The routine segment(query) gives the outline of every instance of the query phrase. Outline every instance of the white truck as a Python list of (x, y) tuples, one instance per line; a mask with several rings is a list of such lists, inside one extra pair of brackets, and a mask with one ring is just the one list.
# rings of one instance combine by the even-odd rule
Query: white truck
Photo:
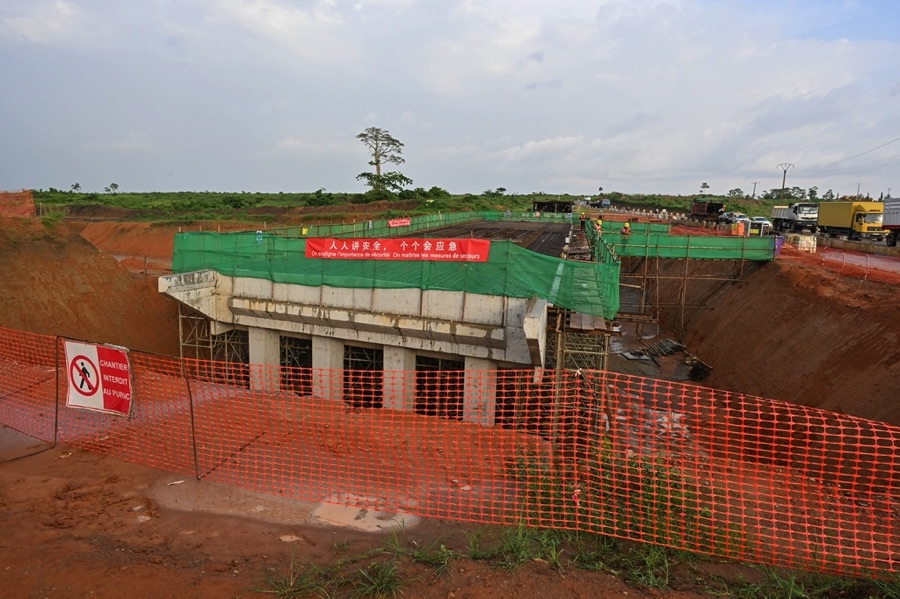
[(817, 229), (818, 209), (818, 204), (814, 203), (793, 203), (786, 206), (774, 206), (772, 210), (771, 219), (772, 224), (775, 231), (785, 231), (796, 232), (808, 229), (812, 233), (816, 233)]
[(884, 201), (884, 206), (882, 226), (887, 232), (885, 238), (886, 246), (895, 247), (900, 237), (900, 199), (888, 199)]

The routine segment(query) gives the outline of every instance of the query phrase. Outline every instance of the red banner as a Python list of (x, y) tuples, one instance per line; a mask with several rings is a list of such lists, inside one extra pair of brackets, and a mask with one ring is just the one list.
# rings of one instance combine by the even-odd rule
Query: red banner
[(388, 220), (388, 226), (392, 228), (394, 227), (409, 226), (411, 225), (411, 219), (409, 216), (404, 218), (397, 218)]
[(487, 262), (490, 248), (490, 240), (452, 238), (448, 239), (431, 238), (351, 239), (311, 238), (306, 240), (305, 256), (309, 258), (355, 260), (417, 260), (442, 261)]

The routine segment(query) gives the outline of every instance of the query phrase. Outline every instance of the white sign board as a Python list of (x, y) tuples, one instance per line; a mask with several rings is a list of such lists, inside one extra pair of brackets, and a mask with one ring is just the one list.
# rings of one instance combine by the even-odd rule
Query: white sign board
[(129, 416), (132, 400), (132, 385), (128, 349), (113, 346), (81, 343), (65, 340), (65, 350), (68, 382), (67, 407), (81, 408), (119, 415)]

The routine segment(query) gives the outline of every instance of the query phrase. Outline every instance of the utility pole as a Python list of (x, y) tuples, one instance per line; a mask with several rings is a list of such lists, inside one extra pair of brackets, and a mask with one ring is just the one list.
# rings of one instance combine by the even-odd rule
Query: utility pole
[(860, 198), (860, 193), (861, 183), (858, 183), (857, 195), (856, 196), (858, 201)]
[(783, 179), (781, 191), (781, 200), (784, 201), (784, 196), (786, 177), (787, 170), (790, 168), (793, 168), (794, 165), (789, 163), (782, 163), (777, 166), (783, 170)]
[(751, 198), (754, 199), (755, 199), (755, 193), (758, 182), (752, 182), (753, 184), (753, 190)]

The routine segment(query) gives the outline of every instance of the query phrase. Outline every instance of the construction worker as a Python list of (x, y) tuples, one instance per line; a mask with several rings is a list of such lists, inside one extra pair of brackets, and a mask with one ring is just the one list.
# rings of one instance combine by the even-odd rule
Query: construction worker
[(624, 237), (628, 237), (629, 236), (631, 232), (630, 223), (626, 221), (620, 231), (620, 232)]
[(602, 236), (602, 218), (598, 217), (595, 222), (595, 230), (598, 236)]

